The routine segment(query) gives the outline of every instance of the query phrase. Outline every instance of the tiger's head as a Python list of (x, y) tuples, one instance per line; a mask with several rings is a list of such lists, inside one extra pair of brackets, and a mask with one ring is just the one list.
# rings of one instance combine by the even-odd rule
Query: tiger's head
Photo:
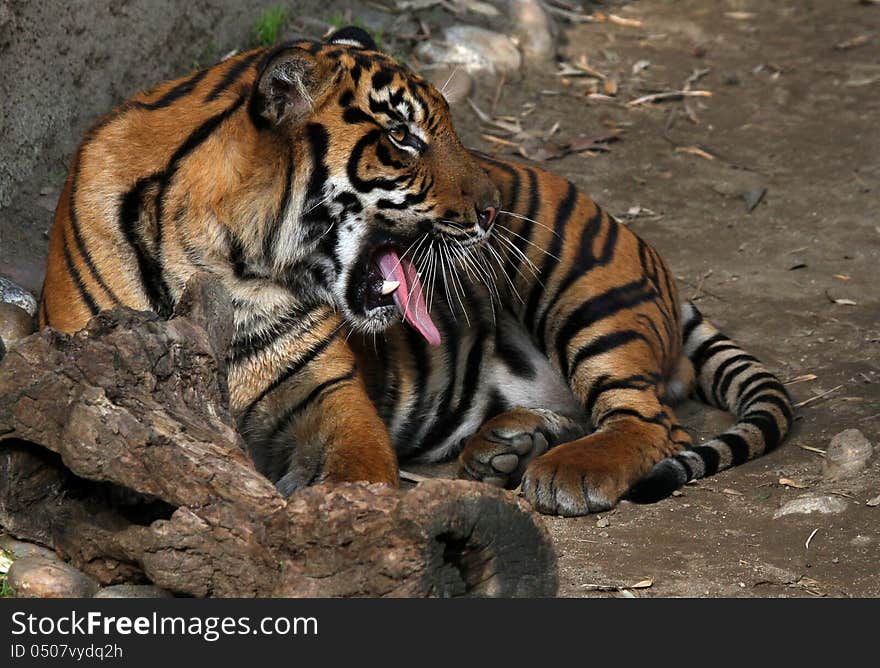
[(377, 50), (374, 41), (359, 28), (346, 28), (334, 34), (327, 43), (301, 42), (275, 48), (263, 58), (248, 107), (254, 122), (290, 151), (293, 167), (284, 220), (270, 241), (273, 266), (302, 276), (306, 265), (312, 290), (324, 289), (352, 326), (366, 332), (380, 332), (401, 317), (435, 345), (440, 338), (426, 307), (424, 274), (436, 253), (445, 252), (447, 259), (459, 258), (490, 236), (500, 204), (498, 189), (463, 146), (452, 125), (448, 104), (441, 93), (424, 79)]

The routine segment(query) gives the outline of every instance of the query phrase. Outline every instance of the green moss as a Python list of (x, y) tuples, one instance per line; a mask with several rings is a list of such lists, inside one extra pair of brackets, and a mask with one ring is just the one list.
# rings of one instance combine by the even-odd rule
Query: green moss
[(288, 13), (287, 9), (281, 6), (276, 6), (263, 11), (253, 28), (253, 32), (254, 38), (258, 45), (263, 46), (267, 46), (273, 44), (278, 41), (282, 29), (288, 18)]

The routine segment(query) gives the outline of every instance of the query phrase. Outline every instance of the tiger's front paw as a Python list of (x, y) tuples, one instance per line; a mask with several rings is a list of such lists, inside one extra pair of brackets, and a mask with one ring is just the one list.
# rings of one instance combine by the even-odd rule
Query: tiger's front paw
[(626, 489), (620, 482), (620, 470), (616, 470), (612, 462), (604, 461), (601, 455), (577, 442), (562, 445), (532, 462), (526, 470), (522, 483), (522, 495), (541, 513), (568, 516), (578, 516), (605, 511), (613, 507)]
[(576, 428), (573, 421), (548, 411), (517, 408), (499, 415), (485, 423), (467, 442), (459, 458), (461, 476), (501, 487), (515, 487), (519, 482), (528, 462), (544, 453), (558, 441), (561, 434), (573, 432)]

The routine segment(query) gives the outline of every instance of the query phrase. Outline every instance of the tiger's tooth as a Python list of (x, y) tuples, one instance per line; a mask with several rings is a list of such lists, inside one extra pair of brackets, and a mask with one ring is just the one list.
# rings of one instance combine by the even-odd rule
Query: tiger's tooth
[(387, 280), (382, 283), (381, 294), (384, 296), (391, 294), (397, 290), (400, 284), (399, 281), (387, 281)]

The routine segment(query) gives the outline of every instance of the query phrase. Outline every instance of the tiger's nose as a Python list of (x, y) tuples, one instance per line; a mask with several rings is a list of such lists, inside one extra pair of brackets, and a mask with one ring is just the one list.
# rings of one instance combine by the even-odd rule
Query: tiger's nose
[(479, 226), (483, 231), (487, 231), (491, 227), (498, 215), (498, 208), (493, 206), (482, 209), (476, 208), (477, 221)]

